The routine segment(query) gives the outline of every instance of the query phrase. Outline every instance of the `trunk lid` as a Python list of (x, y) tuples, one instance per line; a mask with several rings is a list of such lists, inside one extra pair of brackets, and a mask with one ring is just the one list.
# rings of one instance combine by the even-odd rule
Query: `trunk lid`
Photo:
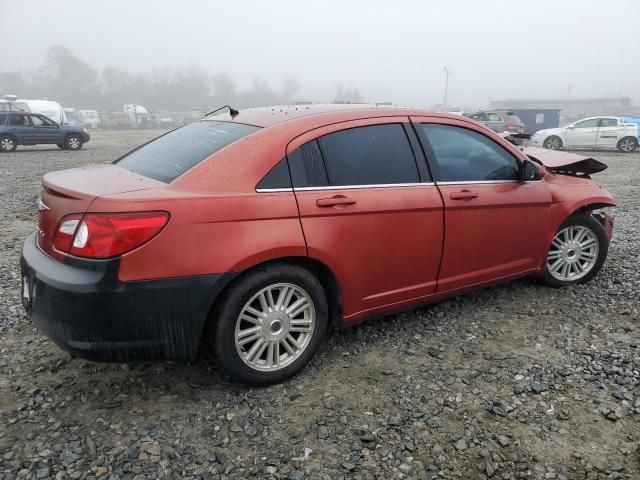
[(53, 241), (56, 230), (61, 219), (65, 216), (71, 214), (84, 214), (96, 198), (100, 196), (167, 186), (163, 183), (140, 175), (114, 165), (99, 166), (78, 168), (61, 171), (52, 172), (45, 175), (42, 182), (43, 189), (38, 206), (39, 213), (38, 224), (38, 243), (42, 250), (56, 258), (64, 257), (53, 249)]

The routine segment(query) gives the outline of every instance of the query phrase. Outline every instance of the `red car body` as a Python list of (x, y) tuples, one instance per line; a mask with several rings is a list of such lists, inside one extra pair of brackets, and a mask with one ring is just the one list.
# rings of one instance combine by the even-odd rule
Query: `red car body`
[[(521, 167), (530, 159), (525, 152), (471, 119), (421, 110), (300, 106), (245, 110), (236, 115), (220, 115), (202, 120), (237, 123), (261, 127), (204, 159), (169, 183), (135, 173), (116, 164), (54, 172), (44, 176), (38, 232), (26, 240), (22, 262), (25, 281), (25, 304), (37, 325), (59, 344), (78, 355), (98, 360), (129, 360), (141, 358), (193, 358), (216, 300), (236, 276), (269, 262), (284, 261), (310, 267), (320, 276), (330, 302), (332, 324), (344, 327), (369, 317), (447, 298), (480, 287), (534, 274), (544, 267), (551, 240), (561, 224), (575, 211), (588, 211), (615, 204), (610, 194), (584, 176), (555, 173), (551, 170), (575, 163), (583, 158), (556, 152), (533, 152), (552, 167), (539, 166), (536, 181), (440, 182), (421, 136), (411, 132), (411, 144), (421, 169), (432, 171), (429, 179), (411, 184), (302, 188), (258, 188), (265, 176), (298, 147), (320, 136), (357, 127), (397, 123), (415, 133), (415, 126), (423, 123), (461, 127), (482, 135), (517, 159)], [(170, 218), (158, 234), (142, 245), (115, 258), (85, 259), (57, 250), (53, 239), (65, 215), (167, 211)], [(610, 236), (611, 222), (602, 216)]]

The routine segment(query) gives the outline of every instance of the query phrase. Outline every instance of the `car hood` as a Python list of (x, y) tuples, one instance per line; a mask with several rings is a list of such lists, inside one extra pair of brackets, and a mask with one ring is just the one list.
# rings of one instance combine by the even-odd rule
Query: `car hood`
[(80, 133), (84, 131), (83, 127), (66, 124), (60, 126), (61, 129), (66, 132), (76, 133)]
[(543, 165), (549, 170), (555, 173), (583, 176), (587, 176), (591, 174), (600, 172), (606, 169), (607, 165), (590, 157), (575, 154), (566, 152), (534, 147), (527, 147), (522, 150), (529, 158), (538, 163)]

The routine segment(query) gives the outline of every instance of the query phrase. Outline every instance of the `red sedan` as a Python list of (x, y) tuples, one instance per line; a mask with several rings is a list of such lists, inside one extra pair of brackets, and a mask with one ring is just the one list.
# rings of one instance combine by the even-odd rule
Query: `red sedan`
[(83, 358), (105, 361), (132, 361), (151, 358), (194, 359), (201, 340), (210, 342), (223, 369), (237, 380), (256, 385), (277, 382), (298, 372), (316, 353), (329, 327), (349, 326), (368, 317), (436, 301), (481, 287), (535, 274), (550, 287), (591, 281), (605, 262), (612, 226), (612, 195), (591, 181), (588, 174), (607, 168), (596, 160), (562, 152), (520, 149), (469, 118), (408, 109), (303, 106), (253, 109), (215, 115), (168, 133), (133, 150), (110, 165), (53, 172), (44, 176), (38, 230), (25, 240), (22, 259), (23, 302), (36, 325), (62, 347)]

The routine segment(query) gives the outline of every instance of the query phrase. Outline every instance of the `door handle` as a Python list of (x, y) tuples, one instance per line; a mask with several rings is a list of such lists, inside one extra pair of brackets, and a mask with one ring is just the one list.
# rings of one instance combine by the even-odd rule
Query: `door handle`
[(479, 195), (478, 193), (469, 191), (470, 190), (462, 190), (462, 191), (450, 193), (450, 198), (454, 200), (470, 200), (478, 197)]
[(316, 205), (319, 207), (328, 207), (341, 206), (352, 205), (356, 203), (356, 199), (349, 198), (342, 195), (336, 195), (330, 198), (324, 198), (316, 200)]

